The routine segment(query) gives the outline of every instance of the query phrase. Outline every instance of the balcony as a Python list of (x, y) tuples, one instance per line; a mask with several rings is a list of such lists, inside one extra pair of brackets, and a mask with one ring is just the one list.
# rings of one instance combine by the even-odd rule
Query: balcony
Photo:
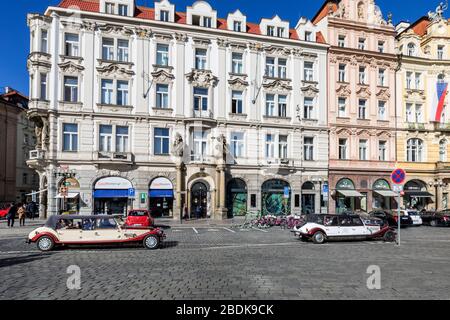
[(111, 162), (118, 163), (133, 163), (134, 161), (134, 156), (132, 153), (128, 152), (106, 152), (100, 151), (94, 154), (94, 156), (95, 160), (102, 163), (107, 163)]
[(29, 160), (45, 160), (45, 154), (46, 154), (44, 150), (33, 150), (29, 152)]
[(36, 170), (40, 170), (44, 168), (46, 166), (45, 162), (46, 156), (46, 152), (43, 150), (33, 150), (29, 152), (29, 160), (26, 161), (27, 165), (31, 168)]
[(405, 126), (406, 129), (416, 131), (426, 131), (425, 124), (423, 123), (417, 123), (409, 122), (411, 123), (406, 123)]
[(214, 113), (210, 110), (194, 110), (192, 114), (193, 118), (206, 119), (214, 119)]
[(294, 160), (292, 159), (284, 158), (281, 158), (277, 159), (269, 159), (265, 160), (265, 165), (269, 166), (284, 167), (286, 168), (295, 166), (294, 165)]
[(446, 132), (450, 132), (450, 123), (445, 123), (435, 122), (434, 125), (434, 130), (437, 131)]
[(216, 158), (211, 156), (191, 154), (190, 163), (191, 164), (215, 164), (216, 160)]

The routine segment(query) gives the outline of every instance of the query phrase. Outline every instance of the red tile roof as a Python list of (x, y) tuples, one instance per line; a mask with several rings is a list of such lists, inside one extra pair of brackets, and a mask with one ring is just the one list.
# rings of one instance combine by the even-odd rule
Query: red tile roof
[[(95, 12), (99, 12), (99, 0), (62, 0), (58, 7), (64, 8), (77, 7), (82, 11)], [(148, 20), (155, 20), (155, 12), (154, 8), (150, 8), (141, 6), (137, 6), (135, 12), (135, 17), (138, 18)], [(247, 33), (258, 35), (262, 35), (259, 25), (254, 23), (247, 23)], [(186, 13), (182, 12), (175, 12), (175, 22), (181, 24), (186, 24)], [(227, 20), (222, 18), (217, 18), (217, 28), (221, 30), (228, 30)], [(295, 29), (289, 29), (289, 38), (293, 40), (299, 40), (298, 34)], [(319, 43), (326, 43), (322, 35), (318, 32), (317, 41)]]
[(398, 36), (408, 31), (409, 30), (411, 30), (416, 34), (421, 37), (423, 36), (427, 33), (427, 29), (430, 23), (428, 16), (423, 16), (420, 18), (409, 26), (409, 27), (402, 31)]

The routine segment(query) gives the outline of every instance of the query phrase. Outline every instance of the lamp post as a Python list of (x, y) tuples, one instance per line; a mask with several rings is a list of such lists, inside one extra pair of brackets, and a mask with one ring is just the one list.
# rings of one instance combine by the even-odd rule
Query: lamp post
[(67, 169), (69, 168), (62, 167), (58, 167), (53, 173), (53, 174), (55, 178), (59, 177), (63, 177), (61, 185), (62, 185), (62, 188), (66, 188), (64, 190), (62, 210), (66, 212), (66, 199), (68, 192), (69, 188), (66, 184), (67, 179), (76, 177), (76, 171), (72, 169), (72, 170)]

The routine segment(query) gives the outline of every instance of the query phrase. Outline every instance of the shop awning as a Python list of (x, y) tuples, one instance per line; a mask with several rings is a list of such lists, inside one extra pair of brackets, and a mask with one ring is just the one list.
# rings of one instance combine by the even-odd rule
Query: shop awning
[(345, 196), (346, 197), (363, 197), (365, 196), (355, 190), (337, 190), (337, 192)]
[(129, 190), (122, 190), (118, 189), (120, 190), (95, 190), (94, 193), (94, 198), (128, 198), (129, 196)]
[(68, 196), (64, 196), (60, 193), (55, 197), (58, 199), (63, 199), (61, 198), (71, 199), (75, 198), (79, 196), (79, 193), (70, 193), (70, 192), (66, 195)]
[(150, 190), (149, 192), (149, 196), (152, 198), (173, 198), (174, 196), (173, 190)]
[(30, 196), (43, 193), (47, 191), (47, 189), (43, 189), (45, 190), (36, 191), (28, 194), (26, 194), (26, 196)]
[(426, 191), (410, 191), (406, 190), (404, 194), (410, 197), (423, 198), (432, 198), (433, 196), (432, 194)]
[(396, 193), (391, 190), (374, 190), (374, 192), (384, 197), (396, 197), (397, 195)]

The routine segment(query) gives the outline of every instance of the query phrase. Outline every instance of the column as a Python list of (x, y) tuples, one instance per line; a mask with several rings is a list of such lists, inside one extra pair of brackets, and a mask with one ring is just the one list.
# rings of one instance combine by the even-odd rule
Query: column
[(177, 184), (176, 189), (176, 208), (174, 208), (174, 218), (175, 220), (179, 220), (183, 217), (184, 213), (184, 208), (185, 204), (182, 200), (184, 188), (183, 173), (183, 164), (181, 163), (177, 164), (176, 168), (177, 172), (176, 183)]
[(435, 207), (437, 211), (442, 210), (442, 199), (443, 189), (440, 182), (436, 188), (436, 193), (435, 198), (436, 202)]
[(45, 188), (45, 177), (42, 172), (39, 175), (40, 180), (39, 187), (39, 217), (40, 219), (44, 219), (47, 218), (46, 213), (46, 208), (44, 204), (45, 200), (45, 198), (48, 192), (43, 192), (43, 191)]
[(47, 203), (47, 216), (56, 215), (57, 213), (57, 209), (56, 200), (57, 192), (56, 179), (54, 175), (54, 170), (55, 170), (54, 166), (50, 166), (48, 172), (47, 170), (48, 187), (47, 196), (48, 194)]

